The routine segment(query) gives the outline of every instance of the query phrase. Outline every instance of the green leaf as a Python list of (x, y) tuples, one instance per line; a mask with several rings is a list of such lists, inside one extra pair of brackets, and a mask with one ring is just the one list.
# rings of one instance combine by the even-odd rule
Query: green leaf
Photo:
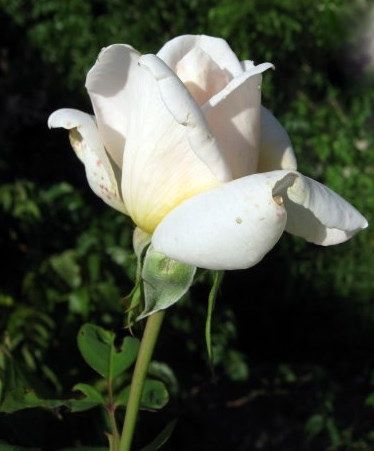
[(305, 431), (308, 437), (308, 439), (311, 439), (321, 433), (324, 429), (326, 424), (325, 419), (322, 415), (319, 414), (315, 414), (308, 419), (305, 425)]
[(155, 451), (161, 448), (168, 440), (172, 434), (175, 428), (177, 420), (174, 420), (167, 424), (167, 425), (156, 437), (152, 442), (145, 447), (140, 450), (142, 451)]
[(81, 284), (81, 274), (80, 267), (77, 262), (76, 254), (74, 250), (68, 250), (58, 255), (52, 256), (50, 260), (50, 263), (53, 269), (68, 286), (72, 288), (78, 288)]
[(165, 309), (177, 302), (186, 294), (192, 283), (197, 268), (169, 258), (163, 254), (156, 251), (150, 246), (147, 251), (144, 261), (142, 276), (144, 283), (145, 308), (138, 320), (160, 310)]
[(93, 324), (86, 323), (80, 328), (77, 339), (78, 347), (86, 363), (94, 369), (98, 373), (105, 378), (109, 378), (109, 370), (112, 350), (113, 350), (115, 337), (113, 333)]
[(211, 338), (211, 332), (212, 314), (214, 309), (215, 303), (221, 283), (223, 278), (224, 272), (222, 271), (213, 271), (213, 283), (209, 294), (208, 301), (207, 315), (206, 319), (205, 330), (205, 337), (208, 356), (210, 362), (212, 365), (213, 359), (212, 345)]
[(75, 391), (79, 391), (83, 393), (86, 397), (88, 399), (94, 402), (103, 403), (103, 405), (105, 401), (102, 395), (95, 387), (88, 384), (81, 383), (77, 384), (73, 387), (74, 392)]
[(82, 399), (70, 400), (70, 407), (72, 412), (78, 412), (90, 409), (99, 405), (105, 405), (105, 400), (100, 392), (94, 387), (88, 384), (79, 383), (74, 386), (72, 390), (81, 392), (86, 396)]
[[(165, 385), (163, 382), (152, 379), (146, 379), (144, 385), (142, 394), (140, 408), (145, 409), (154, 410), (163, 408), (167, 404), (169, 400), (169, 395)], [(116, 406), (126, 406), (128, 401), (130, 390), (130, 385), (128, 385), (120, 392), (116, 398)]]
[(139, 340), (132, 337), (126, 337), (123, 341), (118, 351), (114, 344), (115, 337), (114, 333), (92, 324), (87, 323), (82, 326), (78, 334), (78, 347), (85, 361), (89, 365), (98, 373), (106, 379), (112, 379), (128, 369), (135, 362), (139, 347)]
[(107, 447), (83, 446), (79, 446), (79, 448), (73, 447), (64, 448), (59, 451), (108, 451), (108, 449)]
[(365, 401), (365, 405), (368, 407), (374, 407), (374, 392), (372, 393), (367, 397)]
[(112, 377), (115, 378), (123, 372), (132, 366), (136, 359), (138, 353), (139, 347), (139, 340), (133, 337), (127, 336), (129, 337), (125, 337), (119, 350), (114, 352), (112, 356)]
[(296, 375), (290, 366), (285, 364), (280, 364), (278, 369), (281, 376), (284, 380), (286, 382), (292, 384), (290, 383), (294, 383), (297, 381), (297, 377)]
[(43, 408), (52, 409), (63, 406), (68, 406), (69, 402), (65, 400), (46, 399), (39, 397), (33, 388), (28, 384), (26, 375), (22, 371), (20, 366), (8, 355), (4, 355), (4, 366), (2, 378), (3, 385), (1, 402), (0, 403), (0, 412), (12, 413), (22, 409), (39, 407)]
[(340, 432), (334, 420), (334, 419), (329, 417), (326, 421), (326, 429), (327, 429), (332, 446), (336, 449), (340, 444), (341, 446)]
[(224, 364), (225, 370), (231, 380), (236, 381), (244, 381), (249, 379), (250, 373), (248, 366), (245, 360), (245, 355), (240, 352), (233, 349), (229, 349), (224, 359)]
[(176, 395), (179, 389), (178, 382), (176, 377), (172, 369), (165, 363), (156, 361), (152, 361), (149, 366), (148, 371), (148, 375), (162, 381), (166, 386), (168, 390), (172, 395)]
[(90, 306), (90, 299), (89, 292), (87, 287), (81, 287), (69, 294), (68, 298), (69, 304), (69, 308), (70, 312), (81, 315), (83, 318), (87, 317), (89, 312)]
[(11, 445), (9, 444), (4, 441), (0, 440), (0, 450), (3, 451), (39, 451), (39, 449), (38, 448), (34, 448), (26, 447), (28, 448)]

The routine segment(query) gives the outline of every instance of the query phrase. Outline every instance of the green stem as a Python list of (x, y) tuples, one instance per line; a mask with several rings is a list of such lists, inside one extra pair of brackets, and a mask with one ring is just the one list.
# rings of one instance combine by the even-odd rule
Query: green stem
[(133, 375), (131, 385), (122, 434), (120, 442), (119, 451), (131, 451), (131, 445), (139, 410), (142, 392), (149, 365), (157, 339), (164, 316), (165, 312), (161, 310), (149, 316), (146, 325), (140, 347)]
[(114, 409), (110, 407), (107, 411), (110, 425), (111, 425), (112, 435), (112, 440), (110, 450), (117, 451), (119, 450), (119, 433), (117, 427)]
[(108, 382), (108, 389), (109, 403), (106, 407), (109, 423), (111, 428), (112, 436), (110, 446), (110, 451), (119, 451), (119, 446), (120, 438), (116, 420), (115, 413), (115, 407), (113, 397), (113, 390), (112, 381), (111, 378)]

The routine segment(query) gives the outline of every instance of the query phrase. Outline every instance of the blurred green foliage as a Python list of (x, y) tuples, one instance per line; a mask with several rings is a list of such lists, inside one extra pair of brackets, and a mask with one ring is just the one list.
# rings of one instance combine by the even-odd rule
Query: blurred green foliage
[[(46, 130), (46, 118), (55, 109), (66, 106), (90, 109), (84, 89), (85, 75), (101, 48), (115, 42), (128, 42), (143, 52), (153, 52), (176, 34), (202, 33), (225, 37), (239, 57), (275, 63), (276, 72), (264, 76), (263, 103), (275, 113), (290, 133), (302, 172), (327, 184), (353, 203), (372, 222), (373, 202), (373, 82), (358, 51), (360, 26), (371, 5), (370, 1), (318, 0), (160, 0), (150, 1), (90, 0), (0, 0), (0, 27), (3, 35), (0, 45), (0, 211), (0, 245), (2, 260), (0, 303), (1, 344), (35, 387), (48, 398), (71, 397), (74, 385), (81, 380), (97, 383), (97, 376), (82, 362), (74, 340), (82, 323), (90, 321), (117, 332), (120, 337), (124, 336), (121, 299), (132, 290), (137, 263), (131, 246), (132, 230), (131, 221), (103, 205), (87, 188), (82, 167), (69, 148), (66, 133)], [(168, 421), (179, 415), (180, 419), (169, 445), (172, 450), (248, 449), (281, 450), (369, 450), (374, 448), (373, 406), (374, 383), (373, 360), (374, 343), (373, 236), (370, 228), (346, 244), (325, 250), (286, 235), (260, 265), (248, 271), (227, 274), (213, 314), (212, 341), (216, 370), (212, 383), (203, 339), (209, 287), (205, 273), (182, 303), (170, 309), (157, 354), (174, 369), (179, 383), (167, 367), (154, 365), (153, 372), (165, 383), (173, 381), (173, 399), (158, 421), (150, 414), (143, 417), (138, 440), (139, 446), (154, 438)], [(46, 449), (106, 444), (105, 437), (97, 432), (102, 421), (96, 411), (74, 414), (64, 411), (31, 411), (0, 416), (0, 439), (16, 445)], [(3, 352), (0, 357), (0, 370), (5, 367)]]

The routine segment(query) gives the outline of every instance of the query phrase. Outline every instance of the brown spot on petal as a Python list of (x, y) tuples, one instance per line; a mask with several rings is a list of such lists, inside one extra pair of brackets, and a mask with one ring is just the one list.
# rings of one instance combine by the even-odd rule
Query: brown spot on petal
[(284, 202), (283, 197), (279, 195), (277, 195), (273, 197), (275, 203), (276, 202), (279, 206), (283, 206)]
[(237, 217), (235, 220), (237, 224), (241, 224), (243, 222), (242, 219), (243, 218)]

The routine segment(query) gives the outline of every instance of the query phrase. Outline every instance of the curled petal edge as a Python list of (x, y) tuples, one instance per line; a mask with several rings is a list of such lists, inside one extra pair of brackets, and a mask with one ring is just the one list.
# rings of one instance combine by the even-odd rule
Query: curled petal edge
[(100, 138), (94, 117), (88, 114), (78, 110), (67, 108), (56, 110), (48, 117), (48, 128), (64, 128), (69, 130), (69, 136), (71, 144), (75, 152), (84, 165), (88, 182), (95, 194), (111, 207), (127, 215), (127, 210), (120, 194), (116, 177), (111, 163)]

